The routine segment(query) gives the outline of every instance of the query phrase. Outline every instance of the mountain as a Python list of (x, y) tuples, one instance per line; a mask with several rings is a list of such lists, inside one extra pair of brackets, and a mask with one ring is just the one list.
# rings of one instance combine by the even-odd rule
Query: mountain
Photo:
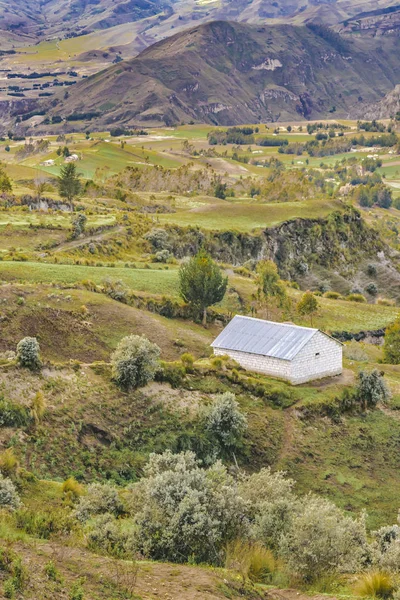
[(132, 23), (135, 36), (144, 37), (148, 46), (166, 37), (171, 34), (211, 20), (226, 20), (250, 23), (264, 23), (272, 21), (297, 25), (313, 21), (330, 25), (335, 25), (364, 14), (375, 11), (386, 10), (398, 4), (398, 0), (298, 0), (218, 0), (203, 2), (196, 0), (12, 0), (8, 1), (0, 0), (0, 49), (31, 43), (54, 37), (64, 38), (84, 35), (97, 30), (102, 30), (123, 24)]
[[(175, 35), (148, 48), (136, 58), (119, 63), (79, 83), (66, 95), (61, 95), (53, 114), (65, 117), (72, 115), (95, 113), (90, 128), (109, 127), (115, 123), (130, 126), (144, 124), (152, 125), (196, 121), (222, 125), (299, 118), (321, 118), (333, 114), (341, 118), (360, 110), (362, 106), (378, 101), (400, 81), (399, 37), (395, 35), (375, 39), (359, 37), (348, 40), (324, 27), (313, 25), (298, 27), (286, 25), (260, 26), (223, 22), (212, 22)], [(87, 122), (74, 119), (74, 127), (87, 127)]]

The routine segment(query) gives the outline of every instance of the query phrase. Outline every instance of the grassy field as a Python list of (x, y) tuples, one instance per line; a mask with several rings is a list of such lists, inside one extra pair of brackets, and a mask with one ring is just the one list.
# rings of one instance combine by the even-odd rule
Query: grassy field
[(340, 209), (341, 205), (340, 201), (313, 200), (309, 201), (262, 204), (238, 202), (239, 201), (205, 205), (201, 207), (169, 214), (162, 214), (158, 215), (160, 222), (171, 223), (179, 225), (195, 225), (205, 229), (214, 230), (220, 230), (231, 229), (239, 231), (246, 231), (275, 226), (287, 220), (298, 218), (315, 218), (324, 217), (334, 210)]
[(0, 278), (6, 281), (23, 281), (31, 283), (55, 283), (65, 285), (72, 285), (88, 279), (96, 284), (101, 284), (105, 279), (110, 278), (120, 280), (133, 290), (159, 294), (176, 295), (177, 273), (175, 269), (166, 270), (156, 269), (136, 269), (116, 267), (94, 267), (74, 265), (67, 265), (25, 262), (1, 261), (0, 266)]

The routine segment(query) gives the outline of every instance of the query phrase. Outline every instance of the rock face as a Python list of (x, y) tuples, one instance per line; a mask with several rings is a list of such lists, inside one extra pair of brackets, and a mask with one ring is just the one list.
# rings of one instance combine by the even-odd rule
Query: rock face
[(390, 92), (379, 102), (371, 105), (364, 111), (362, 115), (360, 113), (360, 118), (369, 119), (380, 119), (394, 117), (400, 110), (400, 85), (397, 85), (394, 90)]
[[(221, 22), (213, 22), (173, 36), (150, 47), (134, 59), (122, 62), (79, 83), (65, 100), (60, 93), (58, 106), (51, 112), (63, 117), (78, 113), (101, 113), (90, 122), (91, 129), (107, 128), (116, 123), (129, 127), (144, 125), (172, 125), (182, 122), (194, 121), (223, 125), (302, 118), (324, 118), (333, 114), (344, 117), (355, 112), (361, 106), (378, 101), (400, 81), (400, 64), (395, 48), (399, 38), (384, 37), (377, 42), (369, 40), (367, 50), (364, 41), (356, 38), (350, 43), (331, 30), (318, 26), (296, 27), (284, 25), (267, 27)], [(68, 122), (65, 127), (85, 130), (90, 123), (83, 121)]]

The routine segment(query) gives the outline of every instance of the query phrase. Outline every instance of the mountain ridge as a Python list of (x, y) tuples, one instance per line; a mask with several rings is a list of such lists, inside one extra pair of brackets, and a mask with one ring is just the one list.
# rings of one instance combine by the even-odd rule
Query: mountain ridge
[[(360, 39), (349, 40), (323, 27), (282, 25), (259, 26), (221, 21), (214, 21), (174, 35), (146, 49), (136, 58), (119, 63), (79, 83), (66, 98), (60, 96), (53, 114), (64, 118), (72, 114), (97, 113), (91, 127), (101, 128), (115, 123), (131, 127), (139, 125), (175, 124), (181, 122), (195, 121), (219, 125), (231, 125), (249, 122), (274, 121), (297, 118), (322, 118), (329, 114), (344, 117), (382, 99), (400, 80), (400, 65), (396, 58), (400, 45), (400, 40), (396, 35), (375, 41)], [(87, 123), (74, 123), (74, 127), (87, 127)]]

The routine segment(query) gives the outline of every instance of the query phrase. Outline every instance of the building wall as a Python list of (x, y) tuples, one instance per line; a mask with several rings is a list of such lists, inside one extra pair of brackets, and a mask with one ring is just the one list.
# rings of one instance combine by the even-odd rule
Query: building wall
[(342, 345), (319, 332), (317, 332), (312, 338), (291, 362), (291, 381), (295, 384), (303, 383), (312, 380), (335, 375), (342, 373)]
[(214, 355), (227, 355), (239, 363), (244, 368), (248, 370), (262, 373), (290, 381), (291, 379), (291, 365), (290, 361), (254, 354), (244, 352), (214, 348)]
[(214, 348), (214, 355), (228, 355), (247, 370), (261, 373), (289, 381), (294, 384), (298, 384), (325, 377), (337, 375), (342, 372), (342, 346), (318, 331), (292, 361), (284, 360), (250, 353)]

